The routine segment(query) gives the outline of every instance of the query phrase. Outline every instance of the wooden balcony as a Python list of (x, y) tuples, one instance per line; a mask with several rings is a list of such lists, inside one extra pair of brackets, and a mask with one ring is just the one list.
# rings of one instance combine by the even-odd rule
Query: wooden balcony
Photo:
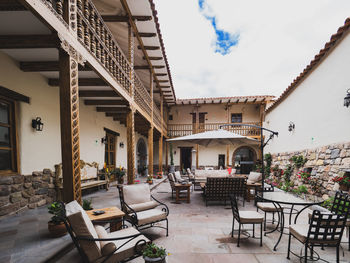
[[(228, 124), (226, 123), (206, 123), (202, 124), (198, 124), (198, 127), (196, 127), (196, 124), (168, 124), (167, 127), (169, 137), (177, 137), (189, 135), (201, 132), (215, 130), (219, 129), (220, 125)], [(260, 126), (262, 124), (259, 122), (246, 122), (244, 123), (233, 123), (236, 124), (242, 124), (242, 126), (237, 126), (225, 127), (225, 129), (237, 134), (253, 138), (260, 139), (260, 129), (248, 126), (249, 125), (256, 125)]]

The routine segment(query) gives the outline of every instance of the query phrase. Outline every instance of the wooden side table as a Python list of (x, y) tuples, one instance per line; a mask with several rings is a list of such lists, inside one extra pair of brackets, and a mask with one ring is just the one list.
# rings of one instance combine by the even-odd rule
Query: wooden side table
[[(262, 185), (261, 183), (247, 183), (247, 198), (246, 198), (249, 203), (251, 201), (249, 200), (254, 200), (255, 198), (255, 194), (257, 190), (261, 189)], [(251, 193), (251, 190), (254, 190), (254, 194)]]
[[(187, 203), (190, 203), (190, 188), (192, 184), (175, 184), (176, 198), (176, 203), (180, 203), (180, 201), (187, 201)], [(183, 196), (180, 195), (180, 191), (182, 190), (187, 190), (187, 194)]]
[[(120, 229), (122, 225), (122, 220), (125, 215), (125, 213), (118, 208), (116, 207), (109, 207), (105, 208), (97, 209), (86, 211), (90, 219), (93, 223), (98, 223), (102, 221), (111, 221), (110, 224), (110, 232), (116, 231)], [(94, 211), (101, 211), (101, 210), (105, 211), (105, 213), (100, 215), (93, 215)]]

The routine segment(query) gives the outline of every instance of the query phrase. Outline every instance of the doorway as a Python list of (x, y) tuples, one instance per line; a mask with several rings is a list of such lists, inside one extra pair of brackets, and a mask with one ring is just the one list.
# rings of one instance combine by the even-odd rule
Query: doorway
[(192, 147), (180, 147), (180, 166), (181, 172), (184, 169), (190, 168), (191, 170), (192, 162)]
[(105, 158), (106, 168), (108, 168), (108, 171), (111, 171), (115, 169), (116, 151), (115, 147), (116, 143), (116, 135), (107, 131), (106, 130), (105, 153)]
[(256, 160), (256, 155), (254, 150), (249, 147), (246, 146), (238, 148), (234, 153), (233, 156), (233, 162), (231, 162), (235, 164), (236, 173), (241, 174), (248, 174), (253, 170)]
[(225, 155), (223, 154), (219, 154), (218, 157), (218, 168), (221, 169), (221, 168), (224, 169), (225, 167)]
[(147, 148), (144, 139), (140, 138), (138, 141), (137, 146), (137, 170), (139, 175), (147, 176), (148, 175), (147, 166)]

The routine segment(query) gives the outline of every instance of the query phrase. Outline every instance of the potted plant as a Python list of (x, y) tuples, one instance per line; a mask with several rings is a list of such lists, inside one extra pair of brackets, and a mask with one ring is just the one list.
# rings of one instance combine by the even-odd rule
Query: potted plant
[(145, 263), (165, 263), (166, 261), (166, 256), (167, 254), (165, 249), (161, 247), (156, 246), (154, 243), (150, 243), (146, 245), (143, 251), (143, 257), (145, 261)]
[(59, 237), (64, 236), (67, 232), (66, 226), (65, 225), (63, 221), (63, 219), (65, 215), (64, 205), (61, 203), (57, 202), (53, 202), (52, 204), (48, 206), (48, 212), (53, 215), (48, 223), (48, 229), (52, 237)]
[(163, 177), (162, 172), (158, 172), (157, 175), (156, 179), (157, 178), (158, 179), (162, 179)]
[(173, 173), (175, 172), (174, 161), (173, 150), (171, 142), (169, 147), (170, 151), (170, 166), (169, 173)]
[(117, 168), (112, 172), (114, 173), (117, 180), (118, 184), (123, 184), (124, 182), (124, 176), (126, 172), (124, 168), (125, 167), (119, 166), (121, 167)]
[(332, 181), (338, 183), (339, 185), (339, 189), (343, 191), (348, 191), (350, 186), (350, 178), (347, 176), (334, 176), (336, 177), (332, 178)]
[(146, 182), (150, 184), (153, 184), (153, 176), (152, 175), (148, 175)]
[(93, 210), (92, 203), (92, 199), (88, 200), (90, 199), (83, 199), (83, 203), (82, 206), (84, 210)]

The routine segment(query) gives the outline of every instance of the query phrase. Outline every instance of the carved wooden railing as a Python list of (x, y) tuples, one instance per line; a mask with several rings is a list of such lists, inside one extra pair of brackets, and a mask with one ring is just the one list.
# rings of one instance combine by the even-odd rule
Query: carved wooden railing
[(161, 120), (161, 115), (160, 111), (156, 105), (157, 104), (154, 104), (153, 109), (153, 120), (156, 125), (161, 128), (162, 127)]
[[(206, 123), (202, 124), (198, 124), (198, 128), (195, 124), (167, 124), (168, 134), (169, 137), (176, 137), (189, 135), (201, 132), (215, 130), (219, 129), (220, 125), (226, 124), (228, 123)], [(260, 126), (260, 122), (245, 122), (236, 124), (243, 124), (240, 126), (232, 126), (224, 127), (224, 129), (228, 130), (234, 133), (249, 137), (258, 138), (260, 137), (260, 129), (248, 126), (244, 124), (256, 125)]]
[(135, 86), (134, 93), (134, 99), (137, 104), (151, 116), (152, 112), (151, 105), (152, 99), (149, 93), (137, 75), (134, 75), (134, 88)]

